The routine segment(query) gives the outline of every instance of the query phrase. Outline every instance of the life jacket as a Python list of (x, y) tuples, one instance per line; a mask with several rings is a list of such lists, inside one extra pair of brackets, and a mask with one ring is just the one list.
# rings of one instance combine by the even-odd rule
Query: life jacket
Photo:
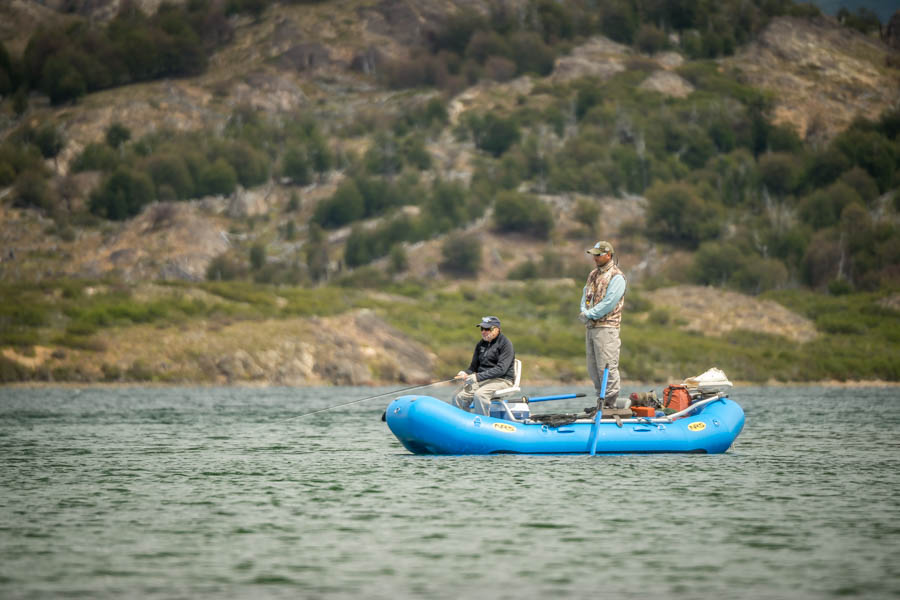
[[(624, 273), (611, 260), (607, 265), (595, 268), (588, 277), (585, 303), (589, 309), (599, 303), (605, 296), (612, 278), (617, 274), (624, 278)], [(590, 327), (603, 327), (620, 328), (624, 301), (624, 293), (621, 299), (611, 311), (599, 319), (591, 320)]]

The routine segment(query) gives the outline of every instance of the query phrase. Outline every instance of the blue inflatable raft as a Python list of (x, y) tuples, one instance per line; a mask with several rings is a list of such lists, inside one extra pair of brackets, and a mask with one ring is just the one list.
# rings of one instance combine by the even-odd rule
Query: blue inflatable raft
[(407, 450), (416, 454), (454, 455), (523, 454), (590, 454), (593, 446), (597, 454), (663, 453), (723, 453), (730, 447), (743, 428), (745, 417), (741, 407), (723, 394), (697, 402), (682, 412), (659, 418), (602, 419), (596, 423), (587, 419), (556, 427), (528, 421), (516, 421), (472, 414), (430, 396), (409, 395), (396, 398), (386, 409), (385, 419), (390, 429)]

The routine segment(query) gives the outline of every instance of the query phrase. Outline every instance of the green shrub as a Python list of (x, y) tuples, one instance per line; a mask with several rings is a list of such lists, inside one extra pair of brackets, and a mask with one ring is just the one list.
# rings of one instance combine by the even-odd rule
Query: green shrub
[(155, 192), (153, 182), (145, 173), (124, 167), (120, 167), (104, 180), (99, 189), (92, 193), (90, 200), (90, 209), (92, 213), (112, 220), (123, 220), (138, 214), (144, 206), (155, 200)]
[(103, 380), (108, 382), (119, 381), (122, 379), (123, 375), (122, 369), (116, 365), (105, 363), (101, 364), (101, 371), (103, 375)]
[(855, 167), (842, 173), (839, 180), (858, 193), (865, 204), (870, 206), (880, 195), (877, 183), (866, 171), (859, 167)]
[(741, 268), (731, 276), (730, 281), (738, 290), (750, 294), (758, 294), (765, 291), (782, 287), (788, 282), (788, 270), (779, 259), (754, 257), (745, 261)]
[(374, 237), (364, 230), (358, 225), (354, 225), (346, 241), (344, 255), (344, 261), (348, 267), (356, 267), (367, 264), (376, 258), (374, 249), (375, 241)]
[(663, 308), (653, 308), (648, 315), (648, 322), (660, 326), (668, 326), (671, 321), (671, 315), (667, 309)]
[(184, 200), (191, 197), (194, 193), (194, 183), (190, 172), (182, 157), (173, 154), (157, 153), (148, 158), (143, 165), (143, 170), (149, 174), (155, 185), (157, 197), (162, 197), (161, 190), (167, 186), (174, 194), (174, 199)]
[(520, 136), (518, 125), (514, 119), (502, 117), (492, 113), (488, 113), (481, 117), (477, 116), (469, 117), (468, 123), (477, 147), (490, 153), (495, 156), (500, 156), (519, 140)]
[(635, 289), (629, 289), (626, 296), (627, 310), (634, 313), (641, 313), (650, 311), (653, 307), (651, 302), (639, 291)]
[(296, 212), (300, 207), (300, 200), (298, 195), (295, 191), (291, 191), (288, 202), (286, 206), (286, 212)]
[(256, 149), (248, 143), (241, 141), (234, 141), (223, 146), (216, 154), (225, 159), (235, 172), (238, 182), (245, 187), (251, 187), (266, 182), (269, 176), (268, 159), (264, 153)]
[(31, 380), (33, 374), (32, 370), (5, 356), (0, 353), (0, 383), (11, 383)]
[(498, 194), (494, 206), (494, 223), (497, 230), (503, 232), (515, 232), (528, 234), (543, 239), (547, 239), (554, 225), (553, 216), (549, 206), (537, 197), (513, 191), (506, 191)]
[[(838, 278), (831, 281), (828, 285), (828, 293), (834, 296), (839, 296), (848, 294), (852, 292), (853, 288), (849, 281), (843, 278)], [(832, 333), (836, 333), (838, 331), (829, 331)]]
[(722, 211), (721, 206), (705, 200), (695, 186), (683, 183), (656, 183), (648, 190), (646, 195), (649, 204), (647, 218), (650, 230), (673, 242), (686, 245), (693, 248), (698, 246), (701, 242), (717, 237), (721, 227)]
[(66, 333), (75, 336), (89, 336), (94, 334), (100, 329), (96, 323), (80, 320), (71, 322), (66, 327)]
[(555, 55), (552, 49), (537, 34), (529, 32), (518, 32), (509, 37), (509, 42), (512, 54), (512, 60), (516, 63), (518, 74), (532, 73), (541, 76), (546, 76), (553, 70)]
[(702, 243), (693, 257), (692, 280), (701, 285), (723, 286), (727, 284), (733, 273), (743, 268), (745, 261), (743, 253), (736, 245), (714, 241)]
[(249, 256), (250, 268), (256, 271), (260, 270), (266, 263), (266, 250), (264, 246), (260, 244), (254, 244), (250, 249)]
[(33, 303), (24, 304), (14, 303), (5, 303), (0, 306), (0, 324), (4, 330), (20, 327), (36, 328), (47, 325), (49, 321), (49, 314), (47, 310), (44, 306)]
[(759, 157), (759, 172), (761, 181), (770, 192), (778, 196), (782, 196), (792, 193), (797, 187), (801, 174), (801, 165), (793, 155), (784, 153), (767, 153)]
[(390, 283), (390, 278), (381, 270), (374, 267), (362, 267), (337, 279), (334, 284), (344, 287), (381, 289)]
[(895, 174), (897, 170), (898, 160), (897, 151), (894, 144), (878, 133), (873, 131), (866, 131), (854, 126), (840, 134), (833, 140), (832, 145), (850, 159), (852, 164), (859, 166), (866, 170), (878, 184), (880, 192), (885, 192), (893, 187), (897, 179)]
[(139, 359), (132, 362), (132, 364), (125, 372), (125, 378), (131, 381), (151, 381), (154, 377), (154, 373), (150, 366), (143, 361)]
[(603, 99), (601, 87), (595, 83), (589, 80), (586, 84), (579, 85), (576, 93), (575, 102), (575, 116), (579, 121), (587, 114), (589, 110), (596, 106), (601, 104)]
[(34, 143), (39, 149), (44, 158), (53, 158), (57, 156), (64, 147), (66, 142), (61, 130), (56, 126), (50, 123), (46, 123), (38, 127), (34, 135)]
[(803, 273), (806, 283), (813, 287), (820, 287), (825, 285), (837, 276), (837, 270), (842, 252), (839, 235), (832, 229), (825, 229), (817, 233), (807, 246), (803, 261)]
[(803, 142), (797, 134), (793, 127), (786, 125), (774, 125), (769, 129), (768, 140), (769, 147), (771, 152), (778, 153), (801, 154), (803, 151)]
[(710, 186), (718, 191), (718, 196), (723, 204), (728, 207), (755, 209), (759, 203), (759, 173), (757, 169), (757, 164), (752, 154), (745, 149), (738, 149), (726, 155), (720, 155), (711, 160), (704, 170), (696, 173), (705, 179)]
[(113, 122), (107, 129), (105, 135), (106, 144), (111, 148), (118, 149), (131, 139), (131, 134), (130, 129), (118, 122)]
[(402, 152), (399, 146), (398, 140), (386, 133), (380, 131), (375, 137), (372, 145), (366, 153), (364, 157), (367, 172), (377, 175), (392, 175), (397, 173), (403, 168), (403, 159)]
[(472, 276), (476, 275), (481, 266), (482, 256), (482, 242), (477, 236), (457, 232), (449, 235), (442, 246), (443, 259), (439, 268), (446, 273), (458, 276)]
[(424, 137), (420, 135), (409, 135), (401, 141), (401, 150), (404, 162), (409, 165), (419, 170), (426, 170), (432, 167), (431, 156), (427, 150)]
[(802, 200), (799, 211), (801, 218), (815, 229), (821, 229), (832, 226), (838, 223), (842, 212), (845, 207), (853, 203), (863, 203), (862, 199), (856, 190), (841, 182), (837, 182), (824, 189), (817, 190)]
[(6, 186), (10, 185), (14, 181), (16, 177), (16, 173), (14, 168), (9, 164), (4, 162), (0, 162), (0, 186)]
[(77, 99), (85, 95), (87, 91), (87, 83), (78, 68), (73, 62), (74, 56), (61, 56), (57, 55), (49, 58), (43, 67), (40, 89), (50, 98), (51, 103), (58, 104), (68, 101)]
[(47, 210), (51, 209), (53, 205), (53, 197), (45, 176), (40, 171), (34, 170), (28, 170), (21, 174), (17, 179), (15, 183), (15, 206), (32, 207)]
[(0, 42), (0, 95), (7, 96), (14, 92), (18, 86), (18, 65), (14, 63), (4, 45)]
[(94, 170), (107, 171), (112, 171), (117, 165), (119, 159), (115, 151), (109, 145), (100, 143), (91, 143), (86, 146), (82, 152), (75, 160), (73, 164), (73, 170), (78, 172)]
[(304, 249), (306, 264), (308, 269), (309, 275), (313, 282), (317, 282), (324, 278), (327, 274), (329, 259), (327, 241), (321, 227), (315, 223), (310, 223), (308, 233), (307, 243)]
[(422, 238), (422, 228), (410, 218), (402, 216), (380, 224), (376, 229), (365, 230), (357, 226), (353, 228), (345, 246), (345, 260), (348, 266), (353, 267), (360, 266), (387, 255), (393, 246), (403, 241), (416, 241)]
[(297, 145), (291, 145), (286, 151), (282, 159), (282, 175), (290, 179), (293, 184), (300, 185), (308, 185), (311, 181), (310, 164), (304, 149)]
[(222, 195), (227, 196), (234, 192), (237, 185), (238, 178), (234, 168), (224, 158), (218, 158), (213, 163), (206, 166), (200, 173), (198, 183), (198, 195)]
[(825, 333), (837, 335), (860, 335), (865, 333), (865, 328), (862, 324), (846, 315), (840, 314), (827, 314), (816, 319), (816, 328)]
[(461, 55), (465, 50), (474, 34), (479, 30), (487, 29), (485, 18), (476, 12), (463, 11), (449, 17), (443, 27), (434, 32), (430, 39), (432, 52), (436, 53), (441, 50), (447, 50)]
[(396, 274), (406, 271), (409, 267), (409, 262), (407, 254), (403, 246), (399, 244), (395, 244), (391, 249), (389, 253), (389, 268), (390, 272)]
[(366, 210), (365, 201), (355, 181), (351, 179), (346, 179), (339, 186), (331, 198), (319, 202), (313, 214), (312, 221), (322, 227), (327, 228), (335, 228), (360, 219), (365, 215)]
[(88, 336), (72, 335), (67, 334), (58, 337), (53, 340), (54, 344), (74, 349), (79, 349), (94, 352), (102, 352), (107, 349), (106, 344), (100, 340)]
[(507, 275), (507, 278), (511, 280), (521, 280), (534, 279), (539, 277), (538, 267), (536, 263), (529, 259), (510, 270)]
[(821, 150), (812, 152), (808, 157), (803, 178), (803, 184), (809, 188), (818, 188), (827, 186), (837, 180), (843, 172), (851, 168), (851, 163), (845, 154), (830, 146)]
[(836, 15), (837, 19), (846, 27), (853, 29), (867, 35), (873, 32), (880, 33), (882, 28), (880, 19), (877, 14), (870, 9), (864, 6), (857, 7), (856, 14), (853, 13), (845, 7), (841, 6)]
[(644, 23), (640, 26), (635, 34), (634, 41), (636, 47), (642, 52), (648, 54), (654, 54), (666, 48), (668, 43), (665, 32), (651, 24)]
[(583, 197), (579, 197), (576, 201), (574, 213), (574, 219), (578, 222), (584, 225), (592, 232), (593, 232), (600, 214), (600, 208), (596, 200)]
[(466, 188), (457, 182), (436, 181), (433, 186), (431, 192), (426, 199), (423, 207), (429, 230), (434, 233), (444, 232), (467, 223), (474, 214), (469, 207), (469, 199)]
[(229, 281), (241, 278), (245, 276), (247, 271), (245, 265), (241, 263), (226, 253), (223, 253), (211, 260), (206, 270), (206, 279), (212, 281)]
[(601, 30), (603, 34), (617, 42), (625, 44), (631, 44), (638, 29), (640, 22), (639, 18), (634, 9), (632, 3), (621, 1), (619, 2), (611, 2), (606, 5), (601, 18)]

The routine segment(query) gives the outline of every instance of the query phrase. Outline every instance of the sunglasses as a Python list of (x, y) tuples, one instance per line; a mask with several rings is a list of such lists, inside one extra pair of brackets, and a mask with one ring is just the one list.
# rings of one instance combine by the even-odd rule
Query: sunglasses
[(483, 332), (487, 332), (491, 331), (492, 328), (481, 328), (482, 333)]

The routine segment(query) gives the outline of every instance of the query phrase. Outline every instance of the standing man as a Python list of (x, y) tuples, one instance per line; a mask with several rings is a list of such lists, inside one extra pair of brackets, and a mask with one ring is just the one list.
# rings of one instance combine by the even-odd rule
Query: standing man
[(476, 346), (468, 369), (462, 370), (455, 376), (455, 380), (465, 380), (465, 386), (453, 397), (453, 404), (462, 410), (469, 411), (469, 405), (474, 402), (474, 412), (489, 417), (493, 391), (511, 386), (515, 378), (514, 353), (513, 345), (508, 338), (501, 333), (500, 320), (494, 316), (484, 316), (478, 326), (481, 330), (481, 340)]
[[(605, 241), (599, 241), (585, 252), (592, 255), (596, 268), (589, 274), (581, 299), (579, 320), (586, 325), (586, 356), (588, 372), (595, 386), (598, 408), (615, 408), (620, 386), (619, 370), (620, 340), (619, 334), (626, 287), (626, 278), (613, 259), (615, 253), (611, 244)], [(606, 365), (610, 365), (605, 396), (601, 398), (603, 372)]]

